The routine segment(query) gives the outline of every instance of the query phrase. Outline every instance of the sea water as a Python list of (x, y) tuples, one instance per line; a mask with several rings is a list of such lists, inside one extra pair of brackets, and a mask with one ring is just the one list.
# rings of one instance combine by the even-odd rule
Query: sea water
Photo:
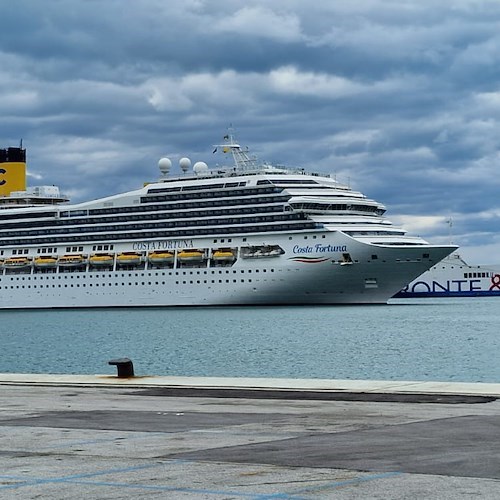
[(219, 377), (259, 377), (500, 382), (500, 297), (485, 298), (415, 299), (392, 300), (389, 305), (369, 306), (159, 308), (0, 311), (0, 373), (116, 374), (116, 368), (107, 364), (110, 359), (124, 356), (133, 360), (136, 375), (214, 376)]

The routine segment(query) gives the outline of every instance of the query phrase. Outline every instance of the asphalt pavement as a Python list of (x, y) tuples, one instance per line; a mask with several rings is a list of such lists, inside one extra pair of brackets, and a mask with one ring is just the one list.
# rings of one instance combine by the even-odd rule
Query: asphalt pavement
[(191, 499), (441, 499), (500, 498), (500, 386), (495, 384), (457, 384), (409, 382), (254, 379), (208, 379), (180, 377), (136, 377), (122, 380), (114, 376), (75, 376), (0, 374), (0, 499), (149, 499), (154, 498)]

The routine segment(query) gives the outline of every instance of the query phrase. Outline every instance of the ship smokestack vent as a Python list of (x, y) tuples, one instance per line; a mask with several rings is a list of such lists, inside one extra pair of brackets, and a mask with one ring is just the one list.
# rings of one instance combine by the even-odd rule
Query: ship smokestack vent
[(15, 162), (26, 163), (26, 150), (21, 148), (14, 147), (10, 147), (6, 149), (0, 149), (0, 163)]

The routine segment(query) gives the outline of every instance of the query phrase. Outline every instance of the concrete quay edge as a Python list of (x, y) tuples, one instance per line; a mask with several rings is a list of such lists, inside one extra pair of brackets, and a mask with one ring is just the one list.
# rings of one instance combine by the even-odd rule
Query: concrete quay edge
[(238, 389), (319, 392), (370, 393), (399, 394), (467, 395), (500, 397), (500, 383), (441, 382), (425, 381), (360, 380), (310, 379), (261, 378), (215, 377), (157, 376), (137, 376), (129, 378), (119, 378), (114, 375), (35, 374), (5, 373), (0, 373), (0, 385), (33, 385), (79, 387), (173, 388), (198, 389)]

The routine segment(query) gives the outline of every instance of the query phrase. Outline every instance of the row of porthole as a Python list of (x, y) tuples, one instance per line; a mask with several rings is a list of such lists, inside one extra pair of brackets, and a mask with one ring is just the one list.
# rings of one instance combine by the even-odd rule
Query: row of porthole
[[(79, 278), (84, 275), (73, 273), (67, 273), (69, 274), (49, 275), (41, 275), (32, 279), (34, 280), (67, 279)], [(193, 275), (208, 274), (208, 271), (192, 271), (188, 272), (184, 271), (180, 272), (176, 271), (177, 272), (169, 272), (167, 276)], [(94, 277), (99, 278), (110, 278), (127, 277), (125, 274), (113, 276), (114, 275), (94, 274), (90, 274), (86, 277), (90, 278)], [(24, 276), (16, 276), (10, 275), (10, 281), (24, 281), (26, 280), (31, 281), (31, 276), (26, 277)], [(243, 274), (246, 272), (250, 274), (253, 272), (258, 273), (261, 271), (264, 273), (268, 271), (267, 269), (253, 269), (255, 270), (250, 269), (246, 270), (242, 269), (239, 273)], [(210, 274), (231, 274), (230, 270), (225, 271), (220, 270), (218, 271), (210, 271)], [(160, 273), (154, 274), (148, 273), (148, 277), (157, 276), (166, 276), (168, 273)], [(129, 273), (128, 277), (139, 277)], [(233, 274), (237, 274), (238, 270), (233, 270)], [(269, 272), (275, 272), (275, 269), (270, 269)], [(281, 272), (281, 269), (277, 270)]]
[[(23, 289), (27, 288), (29, 289), (34, 288), (32, 289), (41, 288), (39, 289), (48, 288), (60, 288), (87, 287), (87, 284), (84, 283), (80, 285), (79, 283), (77, 284), (68, 284), (36, 285), (14, 285), (2, 287), (0, 285), (0, 289)], [(97, 283), (95, 284), (89, 283), (88, 286), (90, 287), (97, 286), (95, 287), (103, 286), (101, 287), (110, 286), (119, 286), (120, 283), (105, 283), (101, 284)], [(129, 286), (134, 285), (138, 286), (140, 284), (137, 282), (133, 283), (128, 283)], [(121, 287), (127, 285), (126, 283), (122, 283), (121, 282)], [(142, 281), (141, 285), (145, 285), (146, 283)], [(152, 283), (148, 281), (148, 285), (152, 285)], [(157, 282), (154, 284), (158, 285), (161, 283)], [(165, 285), (165, 281), (160, 284)]]
[[(180, 284), (184, 284), (182, 285), (189, 284), (205, 284), (212, 283), (210, 284), (221, 283), (236, 283), (239, 281), (235, 279), (231, 280), (203, 280), (203, 283), (201, 280), (193, 281), (177, 281), (174, 283), (178, 285)], [(247, 280), (241, 279), (240, 282), (243, 283), (251, 283), (253, 279), (249, 279)]]
[[(74, 285), (72, 284), (32, 285), (15, 285), (0, 287), (0, 289), (34, 289), (41, 288), (39, 289), (48, 288), (61, 288), (86, 287), (87, 283)], [(203, 284), (230, 283), (236, 283), (239, 281), (235, 279), (233, 280), (203, 280)], [(94, 284), (91, 283), (87, 286), (91, 287), (96, 286), (96, 287), (103, 286), (101, 287), (110, 286), (119, 286), (120, 283)], [(176, 285), (183, 284), (202, 284), (202, 280), (194, 281), (176, 281)], [(130, 282), (128, 283), (122, 283), (121, 286), (131, 286), (133, 285), (138, 286), (140, 285), (145, 286), (147, 282)], [(245, 280), (241, 278), (240, 283), (251, 283), (252, 279)], [(166, 285), (166, 282), (155, 282), (154, 285)], [(153, 282), (148, 282), (147, 285), (152, 286)]]

